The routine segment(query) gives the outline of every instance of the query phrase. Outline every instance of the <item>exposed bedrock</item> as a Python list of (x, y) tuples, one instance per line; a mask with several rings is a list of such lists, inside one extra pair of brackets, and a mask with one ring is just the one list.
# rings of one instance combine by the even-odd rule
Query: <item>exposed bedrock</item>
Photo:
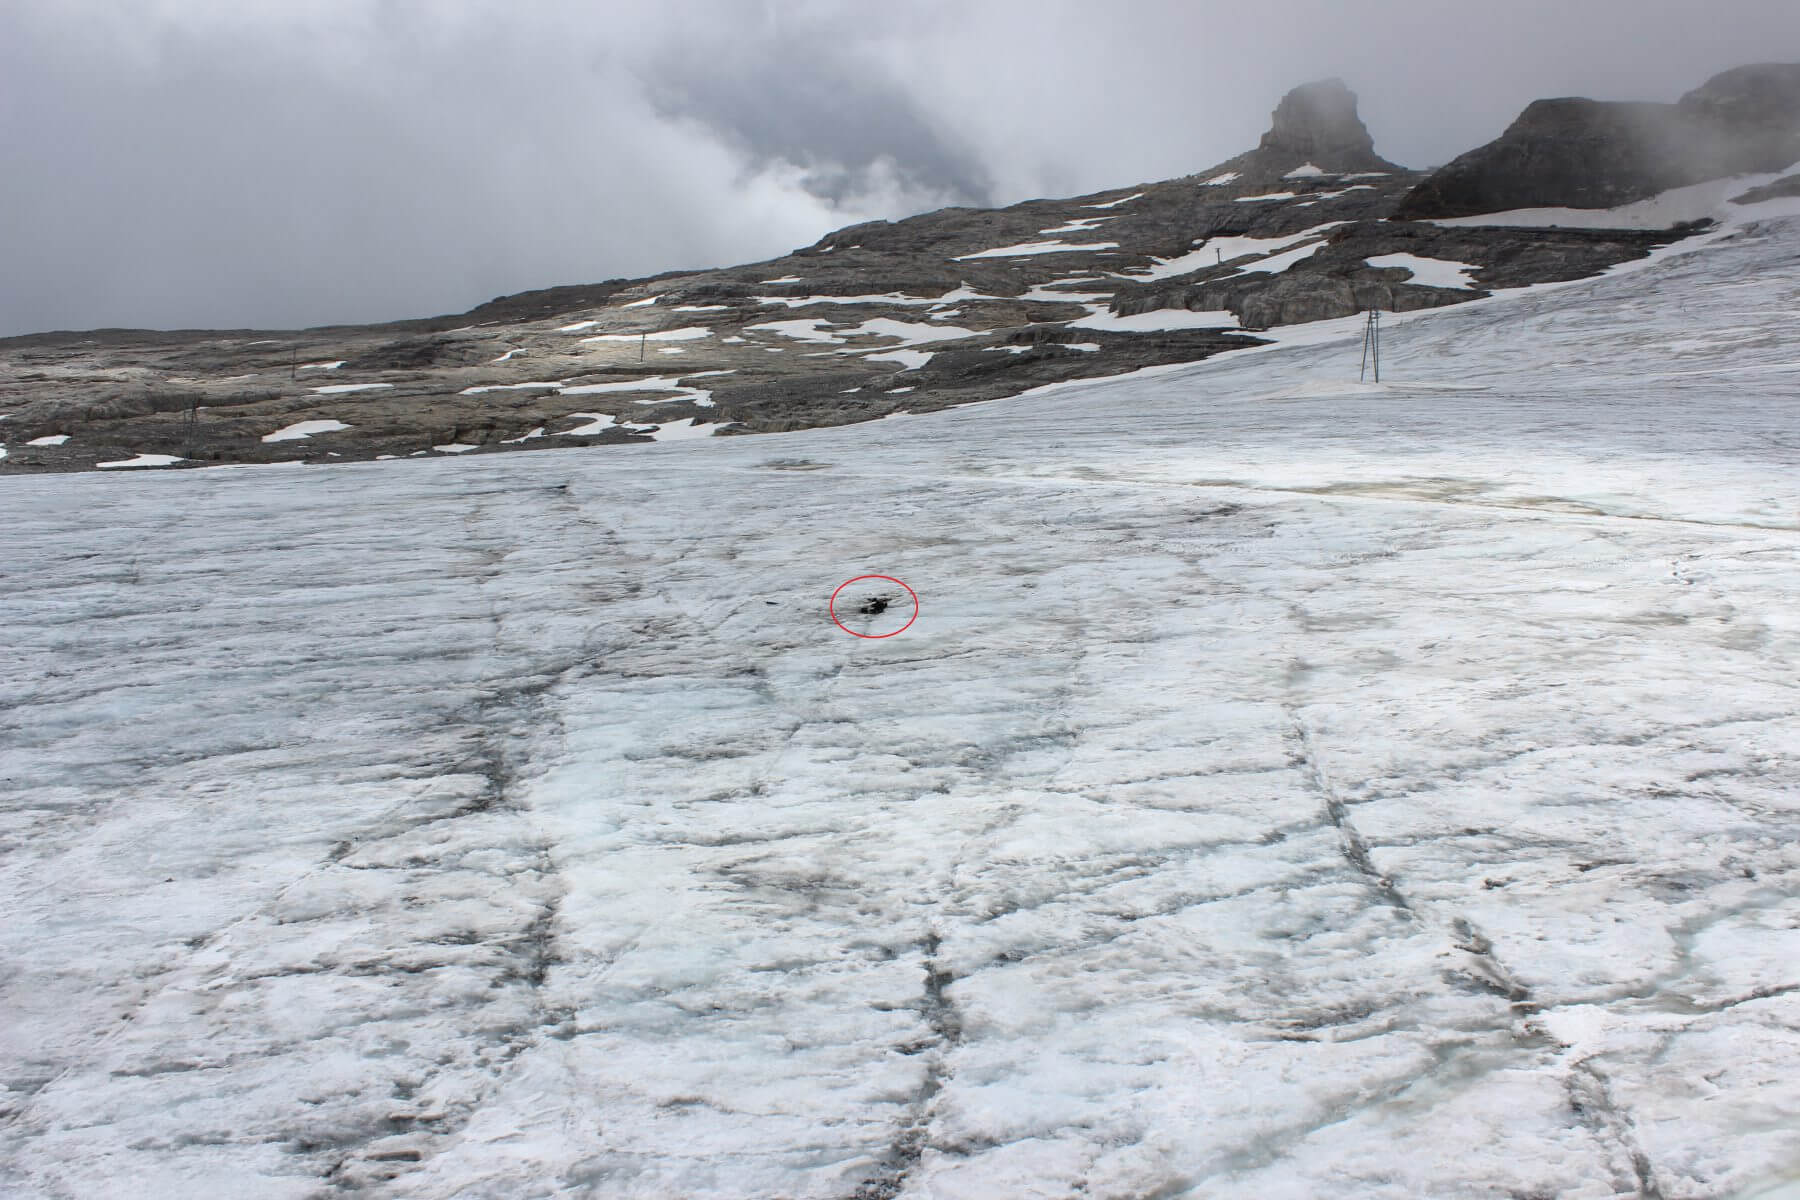
[(1356, 95), (1339, 79), (1333, 78), (1302, 84), (1286, 93), (1271, 115), (1271, 125), (1256, 149), (1221, 164), (1221, 168), (1254, 177), (1277, 177), (1294, 169), (1310, 165), (1330, 173), (1395, 172), (1405, 169), (1375, 154), (1372, 136), (1358, 115)]
[(1373, 139), (1358, 115), (1356, 95), (1339, 79), (1333, 78), (1297, 86), (1285, 95), (1272, 114), (1272, 124), (1261, 140), (1260, 149), (1283, 151), (1309, 156), (1330, 157), (1337, 155), (1373, 155)]
[(1733, 174), (1780, 171), (1800, 159), (1800, 64), (1758, 64), (1723, 72), (1672, 104), (1565, 98), (1534, 101), (1496, 140), (1456, 158), (1418, 185), (1402, 202), (1394, 216), (1404, 219), (1444, 218), (1539, 207), (1607, 208), (1644, 199), (1663, 191)]
[[(1246, 268), (1246, 262), (1226, 262), (1178, 279), (1121, 288), (1111, 308), (1122, 316), (1167, 309), (1232, 312), (1246, 329), (1255, 330), (1347, 316), (1372, 308), (1399, 312), (1456, 303), (1487, 294), (1487, 290), (1582, 278), (1619, 262), (1640, 258), (1656, 247), (1685, 235), (1684, 228), (1658, 231), (1452, 227), (1364, 219), (1336, 229), (1316, 252), (1277, 275)], [(1469, 287), (1428, 286), (1414, 281), (1405, 267), (1371, 265), (1370, 260), (1398, 254), (1468, 265)]]

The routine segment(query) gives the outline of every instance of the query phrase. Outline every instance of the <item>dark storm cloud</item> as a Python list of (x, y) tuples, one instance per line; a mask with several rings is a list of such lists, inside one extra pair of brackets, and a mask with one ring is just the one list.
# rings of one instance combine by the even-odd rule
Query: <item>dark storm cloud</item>
[(783, 162), (804, 168), (801, 187), (837, 205), (871, 190), (871, 176), (891, 173), (905, 190), (940, 197), (944, 203), (989, 204), (993, 184), (975, 150), (932, 119), (900, 82), (833, 54), (835, 38), (812, 29), (787, 39), (707, 39), (704, 55), (693, 45), (669, 46), (641, 72), (648, 99), (660, 114), (697, 121), (727, 140), (760, 167)]
[(0, 291), (0, 332), (113, 324), (269, 325), (369, 320), (457, 310), (505, 291), (777, 254), (843, 223), (842, 215), (794, 184), (791, 170), (761, 169), (695, 125), (658, 116), (619, 61), (642, 53), (613, 29), (591, 39), (587, 5), (543, 5), (522, 21), (513, 6), (332, 3), (209, 6), (204, 0), (142, 0), (132, 6), (60, 0), (54, 5), (0, 8), (0, 101), (17, 119), (0, 125), (0, 191), (6, 272)]
[(1126, 185), (1197, 171), (1254, 144), (1284, 89), (1333, 74), (1350, 82), (1382, 154), (1426, 166), (1496, 136), (1527, 101), (1548, 94), (1668, 100), (1738, 62), (1800, 59), (1800, 6), (1789, 0), (1726, 0), (1702, 10), (1687, 0), (1548, 0), (1422, 5), (1410, 0), (1269, 0), (1253, 5), (1163, 0), (1109, 6), (1071, 0), (917, 0), (893, 5), (828, 0), (147, 0), (7, 0), (0, 20), (0, 333), (104, 325), (278, 325), (367, 320), (459, 310), (503, 291), (771, 257), (846, 223), (955, 203), (998, 203)]

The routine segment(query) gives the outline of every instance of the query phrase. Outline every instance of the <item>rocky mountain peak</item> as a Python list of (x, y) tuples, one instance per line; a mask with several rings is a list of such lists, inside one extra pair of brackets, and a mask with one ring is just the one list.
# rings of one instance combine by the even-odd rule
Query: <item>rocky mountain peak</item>
[(1764, 63), (1743, 66), (1720, 73), (1680, 98), (1678, 106), (1684, 113), (1740, 133), (1771, 131), (1787, 133), (1800, 126), (1800, 63)]
[(1372, 137), (1358, 115), (1356, 96), (1341, 79), (1333, 78), (1303, 84), (1288, 91), (1273, 111), (1271, 129), (1260, 139), (1259, 152), (1309, 161), (1328, 170), (1386, 169), (1392, 166), (1375, 156)]
[(1606, 208), (1642, 200), (1666, 190), (1733, 175), (1782, 171), (1800, 158), (1800, 64), (1754, 64), (1718, 74), (1674, 104), (1566, 98), (1534, 101), (1496, 140), (1456, 158), (1418, 186), (1393, 214), (1402, 219), (1435, 219), (1540, 207)]

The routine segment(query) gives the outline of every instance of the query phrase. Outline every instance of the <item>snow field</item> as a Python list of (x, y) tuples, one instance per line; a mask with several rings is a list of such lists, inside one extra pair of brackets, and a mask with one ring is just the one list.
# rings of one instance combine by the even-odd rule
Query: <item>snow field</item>
[(1077, 244), (1058, 241), (1047, 241), (1020, 244), (994, 248), (956, 257), (954, 261), (963, 261), (986, 258), (1028, 256), (1052, 253), (1083, 252), (1117, 249), (1119, 242), (1102, 242)]
[(1132, 202), (1142, 197), (1144, 193), (1135, 193), (1130, 195), (1106, 202), (1085, 205), (1081, 207), (1091, 210), (1108, 210)]
[(268, 434), (262, 436), (261, 440), (265, 443), (307, 439), (313, 435), (351, 429), (351, 425), (332, 419), (315, 419), (294, 423)]
[[(14, 1118), (0, 1130), (0, 1189), (20, 1194), (314, 1196), (325, 1184), (418, 1197), (586, 1190), (616, 1196), (1273, 1196), (1767, 1194), (1800, 1160), (1800, 756), (1800, 484), (1786, 299), (1800, 288), (1800, 228), (1777, 221), (1605, 278), (1405, 317), (1384, 340), (1384, 388), (1307, 388), (1355, 376), (1358, 330), (1335, 324), (1302, 343), (891, 422), (603, 454), (481, 455), (293, 471), (40, 476), (1, 480), (14, 524), (3, 700), (8, 742), (0, 1061)], [(900, 638), (860, 642), (829, 625), (824, 604), (839, 582), (870, 571), (901, 576), (921, 595), (918, 622)]]
[(669, 341), (689, 341), (703, 339), (713, 335), (712, 328), (695, 326), (659, 331), (647, 331), (643, 333), (623, 333), (596, 335), (580, 339), (583, 343), (610, 342), (634, 342), (645, 340), (654, 342)]
[(1408, 281), (1422, 286), (1457, 289), (1474, 289), (1477, 285), (1469, 278), (1469, 273), (1481, 269), (1476, 266), (1455, 261), (1429, 258), (1406, 253), (1397, 253), (1365, 259), (1367, 266), (1379, 268), (1400, 267), (1412, 272), (1412, 278)]
[(1040, 234), (1047, 235), (1056, 235), (1068, 233), (1084, 233), (1107, 221), (1115, 219), (1111, 216), (1090, 218), (1078, 218), (1061, 225), (1040, 230)]
[(1170, 259), (1158, 259), (1151, 267), (1127, 273), (1136, 278), (1155, 279), (1174, 277), (1247, 256), (1266, 258), (1315, 238), (1322, 238), (1325, 233), (1340, 226), (1343, 222), (1332, 222), (1310, 228), (1295, 234), (1273, 238), (1258, 238), (1243, 236), (1224, 236), (1207, 239), (1203, 245), (1183, 255)]
[(102, 470), (129, 468), (154, 467), (168, 466), (185, 460), (181, 456), (139, 452), (129, 459), (100, 462), (95, 466)]

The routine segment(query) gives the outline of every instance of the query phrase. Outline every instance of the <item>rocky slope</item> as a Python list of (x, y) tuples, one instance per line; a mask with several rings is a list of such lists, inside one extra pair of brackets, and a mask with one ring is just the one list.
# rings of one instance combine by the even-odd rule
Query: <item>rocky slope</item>
[(1400, 205), (1395, 215), (1407, 219), (1455, 217), (1537, 207), (1605, 208), (1641, 200), (1663, 191), (1734, 174), (1779, 171), (1800, 160), (1800, 64), (1756, 64), (1721, 73), (1672, 104), (1598, 101), (1582, 98), (1540, 100), (1530, 105), (1499, 139), (1455, 159), (1418, 186)]
[[(498, 299), (454, 318), (288, 332), (220, 331), (55, 333), (0, 340), (0, 472), (455, 454), (761, 432), (858, 421), (1017, 394), (1038, 385), (1196, 359), (1257, 343), (1268, 329), (1380, 309), (1399, 311), (1456, 303), (1502, 288), (1587, 276), (1692, 230), (1471, 227), (1407, 220), (1465, 176), (1498, 195), (1513, 196), (1460, 159), (1431, 179), (1380, 158), (1344, 83), (1331, 79), (1290, 91), (1257, 148), (1188, 178), (991, 210), (954, 209), (842, 229), (783, 258), (744, 266), (553, 289)], [(1756, 67), (1739, 87), (1712, 82), (1681, 103), (1695, 114), (1760, 134), (1758, 163), (1776, 157), (1789, 108), (1781, 71)], [(1637, 185), (1583, 195), (1636, 195)]]

